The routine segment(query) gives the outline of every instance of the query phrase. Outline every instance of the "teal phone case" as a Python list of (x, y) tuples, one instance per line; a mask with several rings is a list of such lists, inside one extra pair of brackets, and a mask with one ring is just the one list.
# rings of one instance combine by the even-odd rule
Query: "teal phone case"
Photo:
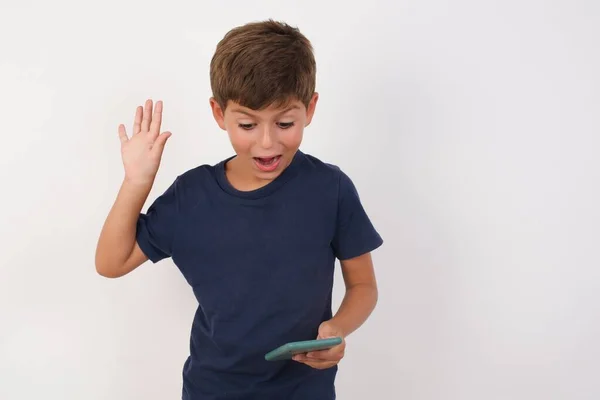
[(291, 342), (281, 346), (265, 355), (265, 359), (268, 361), (290, 360), (294, 355), (311, 351), (326, 350), (342, 343), (342, 338), (336, 337), (332, 338), (305, 341)]

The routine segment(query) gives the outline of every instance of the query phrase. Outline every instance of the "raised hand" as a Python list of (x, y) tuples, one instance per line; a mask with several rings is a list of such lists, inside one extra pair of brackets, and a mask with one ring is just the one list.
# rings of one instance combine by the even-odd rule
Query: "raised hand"
[(144, 107), (138, 106), (136, 112), (133, 127), (132, 137), (128, 137), (125, 127), (122, 123), (118, 130), (121, 143), (121, 151), (125, 172), (125, 176), (126, 180), (138, 184), (151, 184), (155, 177), (159, 168), (162, 155), (166, 141), (171, 136), (171, 132), (166, 132), (160, 133), (163, 107), (162, 101), (158, 101), (153, 110), (153, 104), (152, 100), (147, 100)]

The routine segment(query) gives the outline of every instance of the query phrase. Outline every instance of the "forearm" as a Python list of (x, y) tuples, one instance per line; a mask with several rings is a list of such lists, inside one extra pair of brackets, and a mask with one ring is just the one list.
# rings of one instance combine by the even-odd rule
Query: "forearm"
[(120, 268), (127, 260), (131, 254), (136, 241), (136, 226), (138, 217), (152, 187), (152, 182), (138, 184), (125, 180), (120, 189), (114, 204), (109, 213), (101, 232), (96, 251), (96, 270), (103, 275), (114, 275), (116, 270)]
[(362, 325), (372, 313), (376, 305), (378, 297), (378, 292), (376, 284), (361, 284), (347, 287), (345, 295), (339, 309), (331, 321), (337, 327), (343, 332), (344, 336), (348, 336)]

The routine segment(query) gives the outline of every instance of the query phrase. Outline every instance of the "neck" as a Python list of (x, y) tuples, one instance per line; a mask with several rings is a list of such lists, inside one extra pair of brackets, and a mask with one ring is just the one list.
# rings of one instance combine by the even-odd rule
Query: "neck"
[(244, 166), (240, 165), (240, 158), (237, 156), (225, 164), (225, 172), (228, 182), (236, 189), (242, 191), (250, 191), (259, 189), (265, 186), (271, 182), (271, 180), (261, 179), (257, 178), (248, 168), (244, 168)]

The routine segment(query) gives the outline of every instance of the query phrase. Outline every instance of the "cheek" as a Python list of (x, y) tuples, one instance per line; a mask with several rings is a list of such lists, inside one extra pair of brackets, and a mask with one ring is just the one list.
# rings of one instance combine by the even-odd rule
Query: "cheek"
[(252, 140), (248, 132), (244, 131), (240, 132), (236, 129), (228, 131), (231, 144), (234, 149), (237, 153), (245, 153), (249, 151), (252, 145)]
[(293, 128), (283, 132), (280, 136), (280, 140), (285, 146), (289, 148), (293, 148), (298, 147), (301, 143), (303, 136), (303, 128)]

